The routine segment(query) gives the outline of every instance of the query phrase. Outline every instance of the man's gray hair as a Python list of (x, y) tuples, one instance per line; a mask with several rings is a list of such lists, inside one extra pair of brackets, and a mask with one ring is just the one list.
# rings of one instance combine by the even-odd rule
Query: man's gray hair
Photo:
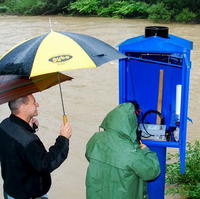
[(11, 113), (16, 114), (18, 111), (19, 107), (23, 104), (27, 104), (28, 100), (29, 100), (28, 96), (23, 96), (25, 97), (21, 97), (15, 100), (10, 101), (9, 100), (8, 105), (11, 111)]

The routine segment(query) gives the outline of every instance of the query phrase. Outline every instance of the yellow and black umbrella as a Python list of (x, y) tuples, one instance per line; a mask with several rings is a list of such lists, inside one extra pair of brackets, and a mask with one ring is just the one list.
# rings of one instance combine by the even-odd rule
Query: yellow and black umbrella
[[(104, 42), (93, 37), (87, 35), (67, 32), (56, 32), (52, 31), (50, 32), (33, 38), (25, 41), (11, 49), (11, 50), (5, 53), (0, 59), (0, 75), (4, 75), (13, 74), (23, 76), (27, 76), (30, 78), (51, 73), (82, 68), (94, 68), (99, 66), (105, 63), (115, 59), (125, 58), (125, 56), (108, 44)], [(63, 111), (65, 114), (64, 108), (63, 104)], [(62, 92), (61, 94), (61, 100), (62, 98)]]
[(31, 77), (49, 73), (58, 72), (82, 68), (94, 68), (99, 66), (105, 63), (115, 59), (125, 58), (125, 56), (111, 46), (102, 41), (90, 36), (81, 34), (65, 32), (58, 32), (50, 31), (52, 32), (31, 39), (24, 42), (16, 46), (12, 49), (3, 55), (0, 59), (0, 75), (5, 74), (12, 74), (23, 75)]

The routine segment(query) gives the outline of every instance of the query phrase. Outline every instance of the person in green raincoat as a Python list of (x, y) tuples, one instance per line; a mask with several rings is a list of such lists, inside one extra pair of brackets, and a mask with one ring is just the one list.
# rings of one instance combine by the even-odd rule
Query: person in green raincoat
[(140, 199), (147, 198), (146, 181), (155, 179), (160, 173), (160, 165), (156, 153), (150, 151), (148, 147), (143, 144), (138, 144), (136, 132), (138, 125), (134, 105), (131, 103), (125, 103), (120, 105), (119, 105), (106, 116), (100, 127), (104, 129), (104, 131), (95, 133), (87, 143), (86, 152), (86, 157), (89, 162), (86, 179), (86, 195), (87, 199)]

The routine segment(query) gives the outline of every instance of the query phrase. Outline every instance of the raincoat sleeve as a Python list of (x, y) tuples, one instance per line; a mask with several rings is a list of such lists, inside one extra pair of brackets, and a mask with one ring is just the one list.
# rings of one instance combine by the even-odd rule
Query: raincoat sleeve
[(156, 178), (160, 173), (160, 166), (156, 153), (150, 151), (148, 147), (143, 148), (145, 149), (137, 149), (137, 150), (134, 154), (133, 162), (133, 166), (132, 168), (137, 175), (145, 181), (152, 180)]
[(58, 136), (54, 145), (52, 145), (49, 149), (49, 151), (47, 151), (42, 143), (39, 139), (29, 144), (26, 148), (26, 159), (32, 167), (36, 170), (40, 172), (45, 172), (49, 173), (58, 168), (67, 157), (68, 156), (69, 144), (69, 140), (66, 138), (62, 136)]

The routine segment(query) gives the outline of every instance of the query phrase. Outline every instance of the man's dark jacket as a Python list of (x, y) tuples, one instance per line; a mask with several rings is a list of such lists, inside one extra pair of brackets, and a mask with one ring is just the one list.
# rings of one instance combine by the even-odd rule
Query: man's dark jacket
[(58, 136), (54, 145), (50, 147), (48, 152), (46, 151), (44, 146), (29, 124), (12, 114), (10, 117), (2, 121), (0, 125), (0, 158), (2, 177), (4, 181), (4, 191), (14, 198), (19, 199), (26, 199), (38, 197), (43, 195), (49, 191), (51, 184), (51, 178), (50, 173), (57, 168), (67, 158), (69, 146), (69, 140), (62, 136)]

